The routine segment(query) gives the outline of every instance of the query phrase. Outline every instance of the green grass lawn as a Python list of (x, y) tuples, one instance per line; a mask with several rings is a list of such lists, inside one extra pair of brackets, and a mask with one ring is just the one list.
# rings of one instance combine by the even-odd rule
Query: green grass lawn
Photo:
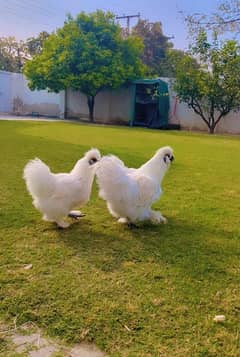
[[(1, 321), (11, 329), (16, 318), (18, 326), (28, 321), (35, 322), (48, 336), (55, 336), (70, 343), (92, 341), (110, 356), (219, 356), (240, 356), (240, 171), (240, 141), (238, 137), (220, 136), (181, 132), (167, 132), (130, 128), (94, 126), (55, 122), (2, 122), (0, 124), (0, 199)], [(118, 224), (108, 213), (105, 202), (99, 199), (95, 184), (89, 204), (82, 209), (86, 216), (66, 230), (57, 230), (54, 224), (42, 221), (41, 216), (33, 207), (22, 177), (23, 168), (27, 161), (37, 156), (47, 163), (54, 172), (65, 172), (71, 169), (77, 159), (91, 147), (98, 147), (103, 154), (113, 153), (119, 156), (127, 165), (137, 167), (151, 157), (158, 147), (171, 144), (175, 152), (175, 160), (163, 182), (164, 195), (155, 205), (168, 219), (168, 224), (157, 226), (142, 223), (138, 228), (129, 228)], [(227, 317), (224, 323), (218, 324), (213, 321), (214, 315), (223, 314)], [(25, 271), (23, 265), (32, 263), (33, 268)], [(2, 351), (4, 357), (4, 340)]]

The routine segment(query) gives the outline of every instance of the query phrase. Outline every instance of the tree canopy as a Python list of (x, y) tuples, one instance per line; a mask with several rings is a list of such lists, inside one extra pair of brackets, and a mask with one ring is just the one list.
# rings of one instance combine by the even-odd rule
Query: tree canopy
[(33, 37), (29, 38), (25, 41), (21, 40), (22, 41), (17, 41), (15, 37), (9, 36), (11, 37), (0, 37), (0, 70), (3, 70), (11, 72), (22, 72), (23, 67), (26, 62), (32, 58), (35, 54), (39, 54), (42, 50), (42, 47), (45, 40), (49, 35), (47, 32), (43, 31), (37, 37)]
[(176, 79), (174, 88), (180, 100), (187, 103), (189, 107), (193, 109), (196, 114), (198, 114), (208, 127), (210, 133), (214, 133), (216, 126), (220, 120), (233, 110), (239, 110), (240, 106), (240, 47), (236, 41), (230, 40), (219, 44), (216, 40), (212, 43), (208, 42), (206, 32), (202, 31), (199, 35), (195, 44), (192, 48), (193, 53), (198, 56), (201, 65), (196, 67), (196, 63), (190, 55), (186, 55), (182, 60), (178, 62), (177, 67)]
[(90, 14), (80, 13), (75, 19), (69, 16), (62, 27), (48, 37), (44, 43), (42, 52), (25, 65), (24, 72), (29, 80), (29, 85), (31, 89), (46, 89), (57, 92), (69, 88), (75, 90), (79, 90), (87, 96), (90, 120), (93, 120), (94, 102), (95, 97), (99, 92), (105, 88), (116, 88), (128, 81), (141, 77), (144, 73), (144, 66), (140, 58), (143, 48), (143, 44), (140, 38), (133, 36), (122, 38), (120, 26), (115, 22), (115, 18), (113, 14), (109, 12), (105, 13), (100, 10)]
[(26, 60), (27, 52), (26, 54), (26, 49), (23, 41), (17, 42), (15, 38), (16, 37), (1, 37), (0, 40), (0, 70), (8, 71), (13, 72), (21, 72), (23, 65)]
[(203, 13), (199, 13), (191, 14), (184, 17), (187, 23), (189, 28), (189, 32), (193, 34), (197, 32), (203, 28), (212, 31), (217, 34), (221, 34), (225, 32), (234, 32), (235, 35), (240, 33), (240, 0), (226, 0), (220, 2), (215, 12), (208, 16)]
[(49, 37), (49, 33), (45, 31), (41, 31), (38, 36), (34, 37), (31, 37), (26, 40), (25, 45), (29, 54), (29, 55), (33, 56), (37, 54), (41, 53), (43, 46), (44, 41)]
[(148, 20), (144, 20), (140, 19), (136, 25), (132, 29), (131, 33), (142, 38), (144, 45), (144, 50), (141, 57), (143, 62), (148, 68), (148, 75), (166, 76), (166, 60), (169, 49), (172, 49), (173, 45), (170, 41), (170, 38), (163, 34), (162, 26), (161, 22), (149, 22)]

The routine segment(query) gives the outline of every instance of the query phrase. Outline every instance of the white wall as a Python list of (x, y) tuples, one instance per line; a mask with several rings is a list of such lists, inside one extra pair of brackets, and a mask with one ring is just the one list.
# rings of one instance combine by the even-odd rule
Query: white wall
[(131, 118), (132, 105), (134, 104), (132, 103), (133, 97), (133, 86), (129, 86), (127, 87), (123, 87), (117, 90), (112, 90), (111, 93), (110, 99), (109, 113), (111, 121), (120, 122), (126, 122), (128, 123)]
[(28, 88), (27, 81), (23, 74), (0, 71), (0, 112), (6, 112), (21, 115), (26, 115), (30, 114), (34, 112), (40, 115), (57, 116), (63, 116), (64, 108), (64, 93), (62, 92), (58, 94), (50, 93), (46, 90), (36, 91), (32, 91)]
[[(64, 91), (58, 94), (50, 93), (44, 90), (40, 91), (32, 91), (28, 88), (26, 79), (22, 74), (0, 71), (0, 112), (12, 113), (22, 115), (30, 114), (34, 112), (43, 115), (56, 116), (63, 117), (65, 106), (65, 98)], [(107, 91), (102, 91), (96, 96), (95, 103), (95, 110), (94, 114), (97, 121), (116, 123), (128, 123), (131, 116), (133, 92), (131, 87), (123, 87), (117, 90)], [(170, 110), (169, 117), (172, 124), (180, 124), (183, 129), (190, 130), (198, 130), (207, 131), (208, 129), (206, 125), (199, 116), (194, 113), (185, 103), (181, 103), (176, 99), (176, 95), (171, 89), (171, 84), (169, 79), (165, 78), (160, 78), (169, 84)], [(82, 118), (88, 119), (88, 109), (86, 96), (79, 92), (67, 90), (67, 107), (68, 117)], [(234, 113), (232, 112), (219, 122), (216, 128), (216, 133), (225, 133), (240, 134), (240, 112)]]
[[(67, 110), (67, 116), (70, 118), (79, 118), (88, 120), (89, 115), (89, 111), (87, 101), (87, 96), (79, 91), (74, 91), (70, 89), (67, 92), (67, 102), (66, 106)], [(110, 95), (110, 91), (102, 91), (95, 97), (94, 114), (95, 119), (101, 120), (103, 121), (108, 120), (109, 116)]]
[[(117, 90), (104, 90), (97, 94), (95, 98), (94, 117), (96, 121), (105, 122), (116, 122), (114, 123), (123, 122), (128, 122), (130, 118), (131, 103), (131, 91), (130, 87), (124, 87)], [(67, 116), (70, 118), (79, 118), (88, 120), (89, 115), (89, 111), (87, 103), (87, 96), (78, 91), (67, 90)]]
[(2, 71), (0, 71), (0, 112), (10, 112), (11, 110), (11, 104), (12, 100), (11, 95), (11, 73)]
[(85, 95), (78, 91), (72, 91), (71, 89), (67, 90), (66, 99), (66, 105), (67, 117), (70, 118), (78, 118), (87, 119), (88, 117), (88, 111), (87, 98)]
[[(112, 123), (128, 123), (131, 117), (133, 93), (132, 94), (133, 87), (123, 87), (117, 90), (106, 90), (99, 93), (95, 99), (95, 107), (94, 116), (97, 121)], [(181, 128), (187, 130), (193, 130), (208, 131), (208, 127), (198, 115), (184, 103), (180, 103), (176, 97), (176, 95), (171, 88), (171, 80), (167, 78), (159, 78), (161, 79), (169, 84), (169, 97), (170, 101), (169, 122), (173, 124), (180, 124)], [(67, 101), (67, 109), (68, 117), (76, 118), (80, 118), (88, 120), (88, 109), (86, 96), (80, 92), (68, 90)], [(216, 133), (225, 133), (240, 134), (240, 112), (234, 113), (232, 112), (220, 121), (216, 128)]]

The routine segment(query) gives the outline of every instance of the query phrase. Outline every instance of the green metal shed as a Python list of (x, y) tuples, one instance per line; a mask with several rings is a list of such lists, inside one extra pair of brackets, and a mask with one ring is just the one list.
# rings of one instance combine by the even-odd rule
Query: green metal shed
[(168, 84), (160, 79), (143, 79), (132, 82), (133, 87), (132, 96), (132, 104), (130, 122), (130, 126), (143, 126), (153, 128), (163, 128), (168, 125), (169, 107), (169, 99)]

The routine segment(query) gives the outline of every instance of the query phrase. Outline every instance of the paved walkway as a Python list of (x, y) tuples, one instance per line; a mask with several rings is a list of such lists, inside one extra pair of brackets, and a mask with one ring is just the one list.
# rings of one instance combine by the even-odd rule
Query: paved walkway
[(69, 122), (74, 120), (67, 120), (54, 117), (44, 117), (38, 116), (40, 117), (30, 116), (18, 116), (4, 113), (0, 113), (0, 120), (14, 120), (21, 121), (19, 120), (28, 121), (65, 121)]
[(23, 325), (12, 330), (5, 331), (6, 335), (1, 330), (1, 337), (7, 338), (5, 339), (10, 342), (11, 346), (11, 351), (15, 356), (15, 353), (23, 354), (29, 357), (53, 357), (57, 355), (67, 357), (106, 357), (105, 353), (101, 351), (93, 344), (81, 343), (76, 345), (72, 347), (67, 346), (58, 341), (43, 337), (40, 329), (34, 324), (30, 322)]

